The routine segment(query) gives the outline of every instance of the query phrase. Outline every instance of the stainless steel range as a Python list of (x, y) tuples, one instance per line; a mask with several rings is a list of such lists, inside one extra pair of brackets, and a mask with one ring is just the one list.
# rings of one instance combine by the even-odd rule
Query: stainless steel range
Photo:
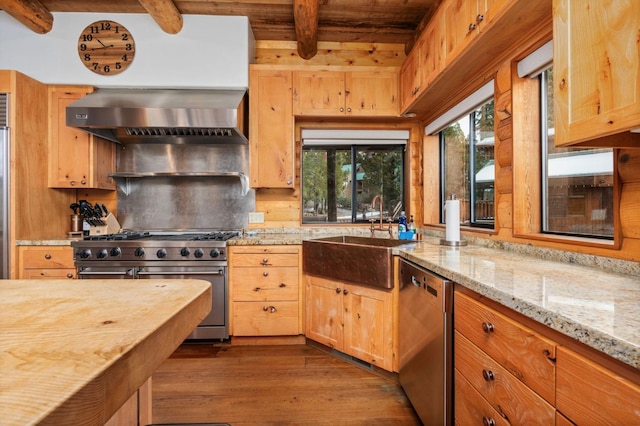
[(89, 236), (82, 240), (72, 242), (75, 264), (79, 279), (184, 279), (189, 278), (208, 280), (212, 285), (212, 311), (186, 339), (228, 339), (228, 317), (227, 240), (241, 234), (235, 230), (228, 232), (184, 233), (124, 232), (116, 234)]

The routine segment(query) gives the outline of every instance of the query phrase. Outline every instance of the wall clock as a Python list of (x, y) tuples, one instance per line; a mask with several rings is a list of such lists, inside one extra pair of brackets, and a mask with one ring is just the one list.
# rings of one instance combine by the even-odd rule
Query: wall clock
[(130, 66), (134, 58), (135, 52), (135, 42), (130, 32), (122, 25), (116, 22), (108, 20), (100, 20), (92, 23), (83, 30), (78, 39), (77, 51), (81, 62), (92, 72), (106, 76), (119, 74)]

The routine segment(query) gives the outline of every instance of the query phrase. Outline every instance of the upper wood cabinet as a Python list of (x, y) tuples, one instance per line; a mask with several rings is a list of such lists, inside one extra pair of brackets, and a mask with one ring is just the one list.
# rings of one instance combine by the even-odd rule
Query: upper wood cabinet
[[(640, 1), (613, 2), (598, 0), (571, 1), (567, 0), (553, 0), (553, 17), (555, 145), (566, 146), (616, 134), (640, 127), (640, 49), (638, 37), (640, 33)], [(640, 146), (640, 134), (625, 134), (633, 146)]]
[(336, 71), (314, 70), (312, 71), (294, 71), (293, 111), (294, 115), (303, 116), (356, 116), (360, 117), (375, 116), (398, 116), (399, 106), (398, 71)]
[(295, 167), (294, 150), (294, 119), (292, 111), (292, 72), (250, 66), (250, 87), (249, 91), (250, 113), (250, 156), (251, 186), (255, 188), (294, 188)]
[(50, 132), (49, 137), (49, 163), (48, 186), (52, 188), (79, 188), (84, 189), (89, 188), (115, 190), (115, 183), (107, 175), (115, 170), (115, 144), (76, 128), (66, 126), (66, 106), (91, 92), (92, 88), (80, 87), (49, 87)]

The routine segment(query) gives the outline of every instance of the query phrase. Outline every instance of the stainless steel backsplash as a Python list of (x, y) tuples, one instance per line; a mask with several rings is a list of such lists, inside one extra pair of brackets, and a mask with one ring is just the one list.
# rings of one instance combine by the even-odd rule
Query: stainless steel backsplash
[[(118, 152), (116, 174), (148, 175), (141, 177), (118, 178), (117, 207), (116, 215), (122, 227), (129, 230), (196, 230), (200, 231), (217, 230), (239, 230), (248, 226), (248, 213), (255, 210), (255, 191), (250, 189), (246, 193), (248, 182), (249, 166), (248, 145), (212, 144), (201, 145), (197, 144), (182, 145), (174, 144), (130, 144), (120, 146)], [(236, 176), (210, 176), (216, 173), (237, 173), (247, 179)], [(161, 176), (147, 176), (155, 173)]]

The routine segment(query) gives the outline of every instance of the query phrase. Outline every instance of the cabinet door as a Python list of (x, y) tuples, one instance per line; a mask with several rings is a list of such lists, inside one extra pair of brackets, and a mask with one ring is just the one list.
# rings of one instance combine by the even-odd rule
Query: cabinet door
[(294, 146), (292, 100), (292, 73), (287, 71), (267, 70), (251, 68), (250, 75), (250, 118), (251, 122), (250, 131), (250, 156), (251, 186), (255, 188), (294, 188)]
[(421, 83), (424, 89), (434, 80), (444, 67), (445, 57), (445, 48), (446, 44), (443, 14), (437, 11), (433, 22), (426, 28), (424, 36), (424, 42), (421, 48), (421, 59), (420, 63)]
[(559, 347), (557, 357), (557, 409), (568, 418), (576, 424), (597, 424), (636, 425), (640, 424), (640, 386), (620, 376), (564, 347)]
[(420, 70), (422, 65), (420, 62), (421, 50), (421, 46), (424, 42), (424, 34), (418, 41), (410, 53), (405, 60), (400, 71), (400, 83), (401, 105), (401, 109), (403, 112), (408, 110), (410, 106), (417, 98), (421, 91), (421, 79), (420, 81), (421, 74)]
[(360, 71), (358, 72), (348, 72), (345, 74), (346, 110), (347, 115), (358, 116), (397, 116), (399, 112), (399, 108), (398, 73), (391, 71)]
[(92, 188), (110, 190), (116, 189), (114, 180), (107, 175), (115, 170), (116, 144), (100, 137), (90, 136), (90, 150), (88, 163), (89, 167), (90, 184)]
[(444, 19), (446, 35), (446, 62), (449, 63), (458, 56), (461, 51), (465, 49), (468, 44), (477, 33), (476, 29), (475, 20), (477, 9), (476, 0), (451, 0), (445, 3), (444, 14)]
[(485, 26), (493, 21), (496, 16), (500, 13), (509, 2), (514, 0), (477, 0), (477, 12), (474, 18), (472, 16), (472, 22), (475, 23), (479, 32), (483, 32)]
[(49, 149), (49, 173), (48, 186), (54, 188), (89, 188), (89, 168), (90, 136), (86, 131), (66, 126), (66, 106), (83, 97), (86, 93), (76, 93), (53, 90), (50, 95), (50, 101), (51, 125)]
[(640, 1), (624, 1), (614, 2), (599, 0), (572, 1), (568, 0), (554, 0), (553, 17), (555, 140), (556, 146), (569, 145), (626, 131), (640, 126), (640, 50), (638, 46), (638, 36), (640, 29)]
[(345, 72), (336, 72), (317, 70), (319, 71), (298, 71), (294, 72), (294, 89), (293, 100), (294, 104), (293, 109), (294, 115), (321, 116), (332, 115), (345, 115)]
[(344, 307), (344, 352), (384, 369), (391, 370), (393, 357), (393, 329), (392, 325), (393, 311), (393, 295), (391, 291), (374, 290), (366, 287), (349, 285), (344, 287), (343, 291)]
[(306, 275), (305, 282), (306, 291), (305, 295), (306, 311), (306, 337), (342, 352), (343, 348), (343, 304), (342, 293), (344, 289), (344, 284), (327, 279)]

